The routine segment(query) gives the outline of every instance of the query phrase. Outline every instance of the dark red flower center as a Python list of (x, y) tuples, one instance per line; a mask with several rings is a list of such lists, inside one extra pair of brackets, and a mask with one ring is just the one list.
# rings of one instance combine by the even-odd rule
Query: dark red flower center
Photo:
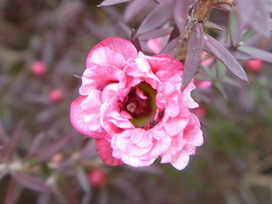
[(143, 82), (138, 85), (132, 88), (127, 97), (127, 99), (124, 104), (124, 109), (131, 114), (132, 118), (131, 121), (134, 125), (136, 127), (147, 129), (149, 129), (155, 126), (160, 120), (163, 113), (161, 111), (158, 115), (157, 113), (157, 118), (155, 121), (154, 119), (156, 115), (157, 111), (156, 102), (156, 90), (155, 90), (148, 84), (144, 82)]

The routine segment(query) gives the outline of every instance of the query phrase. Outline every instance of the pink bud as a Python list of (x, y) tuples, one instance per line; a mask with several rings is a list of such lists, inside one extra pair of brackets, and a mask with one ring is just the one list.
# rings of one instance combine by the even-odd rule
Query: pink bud
[(61, 102), (63, 99), (64, 98), (63, 93), (60, 89), (55, 89), (51, 90), (48, 96), (50, 102), (55, 104)]
[(256, 73), (261, 71), (263, 63), (264, 62), (258, 59), (255, 60), (250, 60), (246, 62), (246, 68), (250, 71)]
[(203, 81), (195, 80), (195, 82), (196, 86), (202, 89), (206, 89), (211, 87), (213, 84), (211, 81)]
[(42, 61), (37, 61), (33, 63), (31, 69), (32, 74), (38, 77), (41, 77), (45, 75), (47, 71), (47, 65)]
[(101, 187), (105, 185), (106, 179), (104, 172), (100, 169), (98, 168), (94, 168), (96, 169), (91, 170), (88, 175), (88, 179), (90, 184), (95, 187)]

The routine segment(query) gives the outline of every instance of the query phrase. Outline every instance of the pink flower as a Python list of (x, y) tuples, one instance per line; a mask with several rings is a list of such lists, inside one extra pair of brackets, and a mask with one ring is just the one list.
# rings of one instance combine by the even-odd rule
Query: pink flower
[(124, 163), (136, 167), (151, 165), (158, 157), (161, 157), (161, 163), (170, 163), (176, 168), (181, 170), (188, 164), (189, 156), (195, 153), (195, 147), (200, 146), (203, 142), (202, 133), (199, 120), (189, 109), (198, 107), (198, 104), (191, 98), (190, 93), (195, 87), (192, 81), (183, 92), (180, 87), (182, 83), (183, 65), (179, 61), (172, 57), (167, 55), (147, 56), (140, 52), (138, 53), (135, 47), (129, 41), (119, 38), (110, 38), (101, 42), (92, 49), (88, 56), (86, 64), (86, 69), (82, 78), (82, 85), (79, 91), (81, 95), (71, 104), (71, 121), (74, 127), (81, 133), (96, 139), (96, 146), (98, 154), (104, 162), (110, 165), (116, 165)]

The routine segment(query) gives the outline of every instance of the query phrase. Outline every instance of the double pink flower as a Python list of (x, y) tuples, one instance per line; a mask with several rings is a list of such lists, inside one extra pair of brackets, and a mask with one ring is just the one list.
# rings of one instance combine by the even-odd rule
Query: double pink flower
[(110, 38), (101, 42), (92, 49), (88, 56), (86, 64), (86, 69), (82, 78), (82, 85), (79, 91), (81, 95), (71, 104), (71, 120), (74, 127), (81, 133), (96, 139), (96, 145), (98, 154), (104, 162), (110, 165), (116, 165), (124, 163), (136, 167), (151, 165), (158, 157), (161, 157), (161, 163), (166, 163), (170, 162), (174, 167), (180, 170), (184, 168), (188, 163), (190, 155), (195, 153), (195, 147), (201, 145), (203, 141), (202, 133), (199, 120), (189, 109), (198, 107), (198, 104), (191, 98), (190, 93), (195, 87), (192, 81), (185, 90), (181, 90), (183, 67), (182, 63), (170, 56), (166, 55), (146, 56), (142, 53), (137, 51), (133, 44), (126, 40), (119, 38)]

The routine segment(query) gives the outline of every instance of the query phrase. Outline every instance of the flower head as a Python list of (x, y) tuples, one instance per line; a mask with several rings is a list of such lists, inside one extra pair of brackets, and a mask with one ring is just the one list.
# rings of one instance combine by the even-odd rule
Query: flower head
[(138, 53), (135, 47), (129, 41), (119, 38), (110, 38), (101, 42), (92, 49), (88, 56), (84, 73), (82, 79), (82, 85), (79, 91), (81, 95), (71, 104), (71, 120), (74, 127), (81, 133), (96, 139), (96, 146), (98, 154), (104, 162), (110, 165), (116, 165), (124, 163), (136, 167), (151, 165), (159, 156), (161, 159), (161, 163), (170, 163), (176, 168), (180, 170), (186, 166), (189, 160), (189, 156), (195, 153), (195, 147), (203, 143), (202, 131), (200, 129), (200, 123), (198, 119), (189, 109), (198, 107), (198, 104), (191, 98), (190, 93), (195, 87), (192, 81), (185, 90), (181, 90), (183, 70), (183, 63), (170, 56), (166, 55), (146, 56), (140, 52)]

